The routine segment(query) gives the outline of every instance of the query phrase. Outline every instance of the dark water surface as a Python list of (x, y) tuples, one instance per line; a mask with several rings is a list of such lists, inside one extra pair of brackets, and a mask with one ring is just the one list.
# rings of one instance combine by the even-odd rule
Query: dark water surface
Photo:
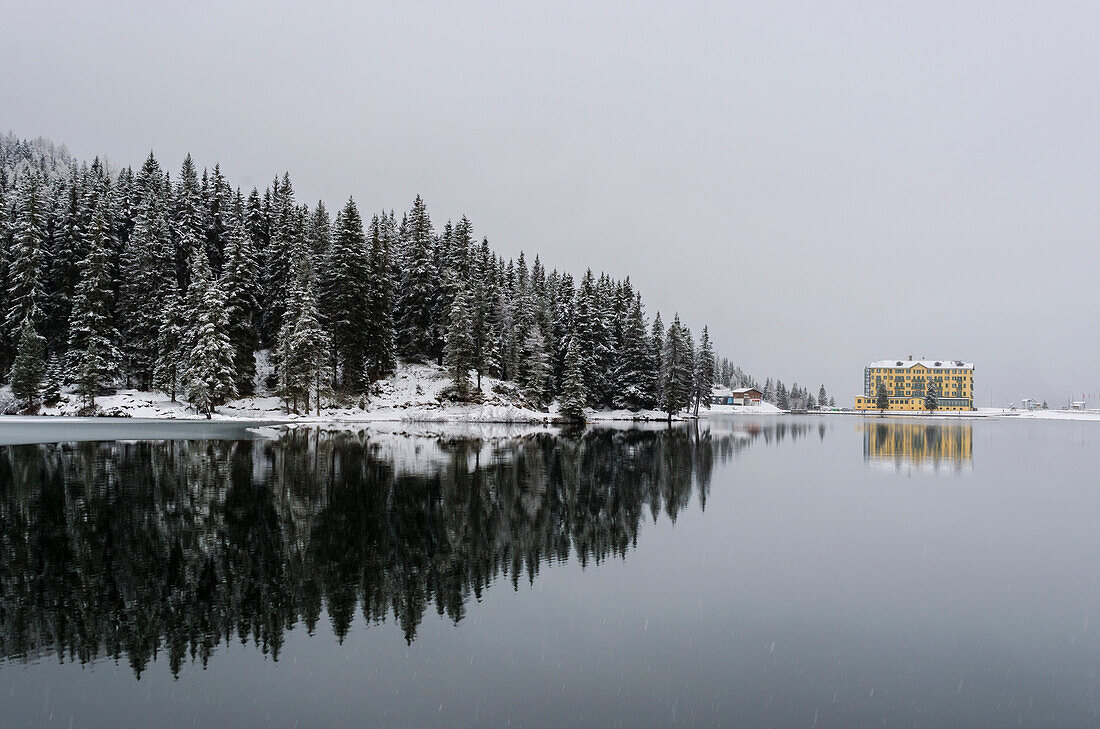
[(476, 726), (586, 727), (753, 726), (790, 727), (1100, 727), (1100, 480), (1100, 424), (1001, 420), (921, 422), (871, 418), (728, 418), (665, 430), (590, 429), (582, 435), (435, 437), (297, 430), (275, 439), (254, 439), (236, 430), (204, 434), (214, 440), (105, 441), (0, 446), (0, 727), (449, 727)]

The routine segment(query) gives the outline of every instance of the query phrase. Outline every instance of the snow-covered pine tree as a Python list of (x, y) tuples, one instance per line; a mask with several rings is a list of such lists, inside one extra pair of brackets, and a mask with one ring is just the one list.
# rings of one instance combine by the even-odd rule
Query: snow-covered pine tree
[(710, 407), (716, 372), (714, 351), (709, 336), (708, 328), (704, 326), (701, 337), (699, 349), (695, 357), (694, 390), (694, 414), (698, 416), (700, 405), (704, 403), (709, 410)]
[(362, 324), (364, 344), (364, 366), (367, 378), (372, 382), (393, 372), (396, 367), (396, 333), (393, 315), (394, 287), (390, 260), (394, 235), (392, 220), (384, 215), (372, 217), (369, 236), (369, 249), (366, 291), (367, 297), (366, 307), (362, 317)]
[(583, 423), (585, 419), (585, 408), (587, 404), (588, 396), (585, 383), (584, 359), (579, 351), (577, 340), (571, 339), (566, 351), (559, 412), (562, 418), (569, 421)]
[(120, 356), (117, 346), (118, 334), (111, 315), (113, 301), (112, 248), (107, 221), (105, 216), (106, 200), (101, 197), (94, 210), (88, 230), (88, 252), (80, 266), (80, 281), (77, 287), (69, 327), (69, 341), (66, 355), (69, 380), (74, 382), (87, 408), (95, 408), (94, 398), (99, 389), (109, 382), (117, 375)]
[(661, 407), (668, 415), (668, 419), (671, 423), (672, 416), (690, 403), (693, 369), (693, 359), (688, 348), (690, 342), (689, 335), (681, 324), (677, 313), (667, 331), (662, 349), (662, 363), (661, 368), (662, 394)]
[(327, 254), (321, 262), (319, 285), (321, 319), (331, 336), (333, 352), (341, 373), (343, 389), (352, 395), (361, 392), (366, 384), (366, 352), (368, 348), (367, 336), (371, 333), (363, 326), (363, 319), (370, 309), (371, 268), (362, 219), (351, 197), (337, 216), (334, 234)]
[(180, 386), (181, 374), (185, 368), (187, 356), (182, 349), (184, 337), (184, 317), (183, 304), (174, 280), (163, 302), (156, 346), (156, 358), (154, 364), (154, 386), (170, 396), (171, 400), (175, 403)]
[(771, 379), (772, 378), (766, 378), (762, 396), (763, 401), (772, 404), (776, 404), (776, 394), (775, 387)]
[(7, 271), (8, 286), (6, 294), (5, 320), (5, 330), (13, 340), (21, 335), (25, 321), (29, 318), (36, 327), (42, 317), (45, 294), (46, 273), (47, 207), (48, 190), (45, 183), (36, 171), (32, 170), (24, 174), (16, 190)]
[(46, 289), (45, 321), (42, 334), (47, 338), (47, 348), (53, 351), (63, 351), (68, 341), (68, 324), (76, 287), (79, 281), (79, 265), (85, 254), (84, 240), (81, 228), (81, 214), (80, 209), (82, 194), (79, 170), (74, 164), (69, 172), (68, 179), (59, 182), (53, 212), (53, 219), (48, 266), (49, 271)]
[(526, 399), (537, 408), (542, 408), (548, 400), (551, 371), (551, 364), (545, 341), (541, 328), (537, 322), (531, 322), (522, 346), (522, 360), (520, 366), (520, 382)]
[(664, 339), (666, 334), (660, 313), (656, 313), (651, 329), (651, 345), (653, 353), (655, 388), (658, 408), (664, 400), (664, 388), (665, 382), (663, 373), (664, 353)]
[(460, 398), (468, 398), (470, 387), (470, 371), (473, 366), (475, 347), (470, 297), (464, 285), (457, 289), (452, 301), (445, 341), (445, 364), (450, 372), (455, 391)]
[(45, 338), (38, 334), (32, 316), (27, 316), (24, 320), (17, 342), (15, 357), (10, 376), (12, 393), (23, 408), (37, 410), (39, 391), (45, 370), (44, 355)]
[(815, 410), (818, 408), (817, 403), (812, 393), (807, 393), (805, 399), (805, 408), (809, 410)]
[(64, 370), (59, 356), (55, 353), (49, 357), (46, 366), (44, 379), (42, 387), (42, 403), (51, 407), (61, 401), (64, 381)]
[(435, 299), (440, 284), (435, 262), (435, 245), (430, 218), (423, 202), (419, 195), (415, 199), (403, 229), (404, 263), (404, 274), (401, 284), (398, 309), (398, 327), (399, 349), (405, 356), (413, 358), (435, 358), (438, 354), (434, 351), (436, 322), (435, 317)]
[(925, 409), (931, 412), (938, 408), (938, 388), (933, 378), (929, 376), (926, 382), (924, 402)]
[(297, 413), (299, 400), (303, 401), (306, 412), (309, 412), (310, 392), (314, 392), (317, 411), (320, 415), (321, 399), (325, 383), (329, 378), (325, 376), (327, 356), (331, 343), (321, 326), (316, 297), (316, 286), (308, 253), (299, 259), (293, 282), (286, 299), (287, 304), (283, 324), (277, 340), (278, 355), (277, 359), (278, 389), (289, 413), (291, 408)]
[(253, 395), (256, 370), (255, 353), (260, 344), (258, 339), (260, 315), (258, 298), (260, 294), (260, 273), (257, 256), (242, 219), (243, 205), (238, 194), (234, 212), (226, 218), (226, 226), (222, 283), (226, 300), (226, 308), (229, 320), (229, 339), (234, 352), (233, 362), (236, 379), (235, 384), (239, 395)]
[(884, 384), (880, 381), (877, 385), (876, 392), (876, 407), (882, 412), (889, 408), (889, 395)]
[(834, 397), (830, 396), (829, 401), (829, 407), (831, 408), (835, 408), (836, 406), (836, 402)]
[(188, 302), (189, 306), (187, 325), (185, 332), (186, 367), (183, 373), (183, 379), (188, 398), (196, 412), (205, 414), (209, 418), (217, 406), (237, 395), (234, 367), (234, 353), (229, 337), (229, 322), (224, 295), (219, 281), (215, 279), (208, 263), (205, 248), (201, 247), (194, 251), (189, 272)]
[(189, 152), (182, 163), (179, 179), (173, 191), (172, 232), (177, 283), (181, 290), (187, 290), (189, 267), (194, 251), (201, 247), (205, 248), (206, 231), (204, 207), (202, 193), (194, 163)]
[(817, 401), (819, 408), (825, 408), (828, 404), (828, 399), (824, 385), (822, 384), (819, 389)]
[(656, 405), (658, 366), (651, 340), (646, 330), (640, 294), (636, 295), (622, 331), (622, 344), (618, 353), (614, 377), (615, 385), (615, 393), (614, 406), (635, 411), (652, 408)]
[(781, 409), (786, 410), (790, 408), (790, 402), (789, 391), (782, 381), (777, 380), (776, 387), (776, 406)]
[(128, 371), (140, 389), (151, 389), (157, 353), (157, 339), (161, 322), (164, 299), (170, 289), (174, 288), (177, 280), (172, 243), (159, 167), (151, 154), (138, 176), (139, 198), (134, 226), (122, 255), (122, 280), (120, 290), (120, 310), (124, 316), (122, 352), (126, 360)]
[(281, 329), (289, 291), (288, 282), (294, 279), (297, 263), (306, 252), (307, 247), (303, 238), (300, 212), (295, 204), (293, 189), (288, 173), (284, 173), (281, 184), (277, 178), (272, 185), (270, 219), (270, 239), (265, 249), (264, 262), (265, 289), (264, 302), (264, 340), (273, 339)]

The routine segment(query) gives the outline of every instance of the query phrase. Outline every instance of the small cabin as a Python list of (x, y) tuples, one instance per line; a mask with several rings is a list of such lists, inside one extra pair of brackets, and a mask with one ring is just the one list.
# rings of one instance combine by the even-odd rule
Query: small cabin
[(732, 404), (737, 405), (760, 405), (762, 402), (763, 393), (758, 389), (754, 387), (742, 387), (732, 389)]
[(762, 393), (759, 389), (752, 387), (741, 387), (733, 389), (717, 388), (713, 391), (712, 400), (712, 404), (719, 405), (737, 405), (741, 406), (752, 405), (759, 405), (762, 401)]

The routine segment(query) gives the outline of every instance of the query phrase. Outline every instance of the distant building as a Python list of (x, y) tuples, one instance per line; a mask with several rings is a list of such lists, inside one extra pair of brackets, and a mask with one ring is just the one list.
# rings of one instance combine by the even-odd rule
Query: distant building
[(762, 401), (762, 392), (756, 388), (752, 387), (740, 387), (735, 389), (719, 388), (715, 388), (712, 392), (712, 404), (721, 405), (759, 405)]
[(935, 382), (937, 394), (937, 411), (974, 411), (974, 364), (956, 360), (913, 360), (910, 356), (909, 360), (883, 360), (870, 363), (864, 370), (864, 395), (855, 397), (855, 409), (865, 411), (878, 410), (877, 393), (880, 382), (885, 387), (889, 400), (888, 411), (925, 411), (925, 395), (928, 382)]

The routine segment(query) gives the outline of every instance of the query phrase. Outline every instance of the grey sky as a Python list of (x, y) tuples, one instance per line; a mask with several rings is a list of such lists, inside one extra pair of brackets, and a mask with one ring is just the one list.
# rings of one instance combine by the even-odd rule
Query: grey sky
[(633, 277), (654, 310), (677, 310), (695, 329), (707, 322), (721, 350), (753, 372), (829, 387), (846, 401), (862, 387), (862, 366), (871, 359), (908, 355), (975, 360), (980, 405), (1037, 396), (1063, 403), (1068, 392), (1100, 394), (1097, 273), (1100, 256), (1100, 3), (768, 3), (380, 3), (369, 8), (358, 3), (92, 3), (6, 2), (0, 58), (0, 128), (66, 143), (75, 155), (137, 165), (151, 148), (173, 173), (189, 149), (201, 166), (218, 162), (238, 185), (260, 185), (287, 168), (301, 199), (337, 204), (352, 193), (364, 209), (406, 209), (420, 192), (438, 225), (463, 213), (505, 255), (540, 253), (547, 265), (579, 272), (586, 266)]

